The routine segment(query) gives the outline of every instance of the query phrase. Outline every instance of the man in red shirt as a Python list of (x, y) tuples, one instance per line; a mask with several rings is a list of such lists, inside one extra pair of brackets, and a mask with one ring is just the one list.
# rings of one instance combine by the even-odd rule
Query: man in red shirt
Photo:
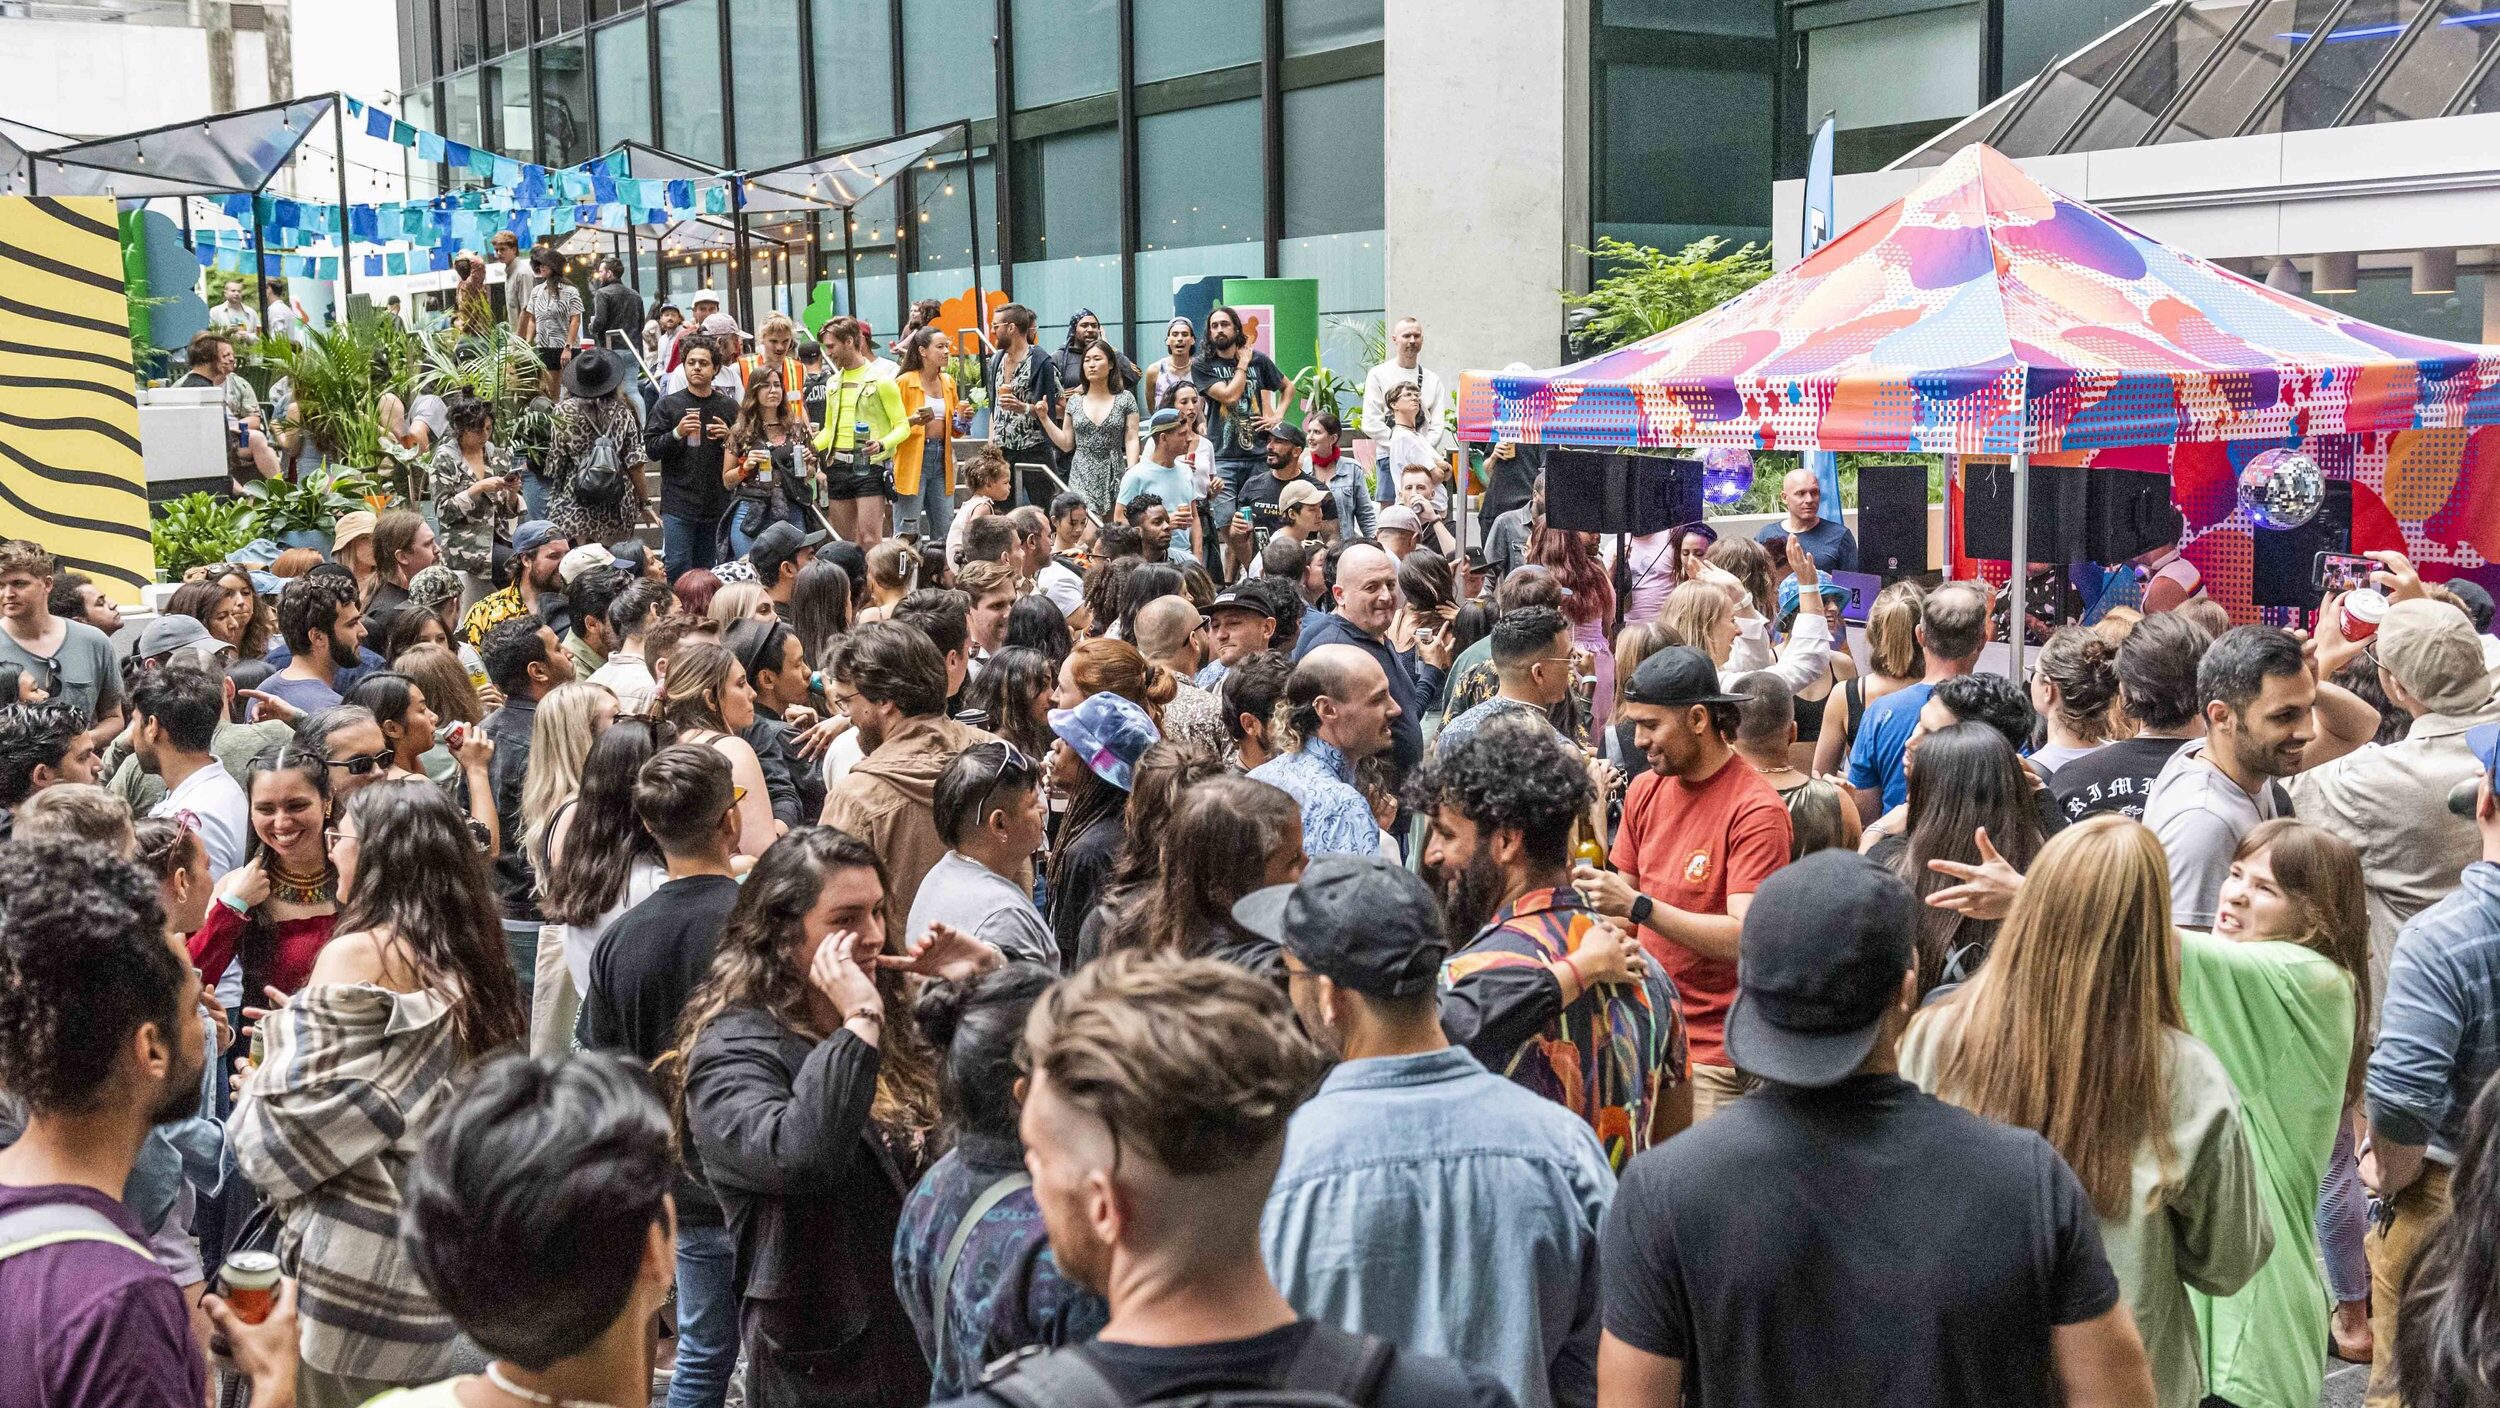
[(1599, 912), (1628, 918), (1673, 980), (1688, 1034), (1695, 1123), (1748, 1089), (1751, 1083), (1730, 1064), (1721, 1034), (1736, 989), (1738, 940), (1744, 915), (1761, 883), (1790, 860), (1793, 832), (1779, 795), (1732, 748), (1741, 697), (1723, 691), (1710, 657), (1686, 646), (1657, 651), (1642, 662), (1625, 692), (1622, 711), (1653, 768), (1628, 790), (1609, 872), (1582, 864), (1573, 883)]

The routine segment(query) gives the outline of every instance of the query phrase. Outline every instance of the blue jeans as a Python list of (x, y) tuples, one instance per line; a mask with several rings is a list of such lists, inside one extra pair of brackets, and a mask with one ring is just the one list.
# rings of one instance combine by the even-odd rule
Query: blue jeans
[(721, 1408), (739, 1351), (739, 1300), (734, 1272), (734, 1241), (723, 1226), (679, 1226), (676, 1243), (677, 1347), (666, 1408)]
[(894, 502), (894, 531), (903, 534), (918, 534), (925, 542), (946, 542), (954, 513), (953, 495), (947, 490), (942, 472), (924, 469), (918, 493), (911, 496), (897, 498)]
[(767, 504), (754, 533), (744, 531), (743, 522), (747, 516), (748, 506), (742, 503), (734, 503), (726, 521), (728, 548), (732, 557), (743, 557), (750, 551), (756, 538), (765, 527), (776, 521), (784, 521), (806, 533), (808, 527), (798, 509), (787, 505)]
[(527, 517), (531, 520), (544, 520), (547, 515), (547, 501), (549, 490), (548, 482), (532, 467), (522, 470), (522, 491)]
[(718, 520), (712, 517), (664, 514), (662, 518), (664, 571), (672, 584), (684, 572), (698, 568), (708, 569), (718, 564)]
[(541, 922), (536, 920), (523, 921), (506, 918), (503, 922), (503, 931), (509, 957), (515, 971), (522, 1011), (526, 1015), (531, 1009)]

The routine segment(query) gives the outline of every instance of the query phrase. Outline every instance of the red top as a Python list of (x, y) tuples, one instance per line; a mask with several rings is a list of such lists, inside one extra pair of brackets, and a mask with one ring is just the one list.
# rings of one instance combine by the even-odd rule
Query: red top
[[(305, 986), (318, 954), (333, 935), (337, 915), (332, 913), (275, 921), (276, 942), (264, 981), (290, 995)], [(207, 920), (187, 941), (191, 961), (212, 985), (236, 955), (246, 924), (245, 917), (223, 901), (211, 903)], [(258, 1005), (264, 995), (256, 991), (245, 993), (246, 1004)]]
[[(1697, 786), (1659, 773), (1644, 774), (1629, 787), (1611, 864), (1657, 903), (1695, 914), (1725, 915), (1730, 895), (1751, 894), (1790, 859), (1793, 827), (1779, 795), (1743, 759), (1733, 756), (1710, 778)], [(1736, 990), (1737, 964), (1703, 957), (1644, 926), (1638, 936), (1673, 979), (1685, 1019), (1691, 1059), (1697, 1065), (1728, 1066), (1723, 1044), (1724, 1020)]]

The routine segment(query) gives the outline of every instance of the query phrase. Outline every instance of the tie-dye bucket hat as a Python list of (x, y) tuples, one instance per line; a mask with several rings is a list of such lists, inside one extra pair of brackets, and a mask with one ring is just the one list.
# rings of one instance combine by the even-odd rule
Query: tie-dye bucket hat
[(1135, 766), (1146, 750), (1161, 739), (1160, 730), (1140, 706), (1123, 696), (1105, 692), (1090, 696), (1073, 709), (1053, 709), (1047, 717), (1051, 728), (1099, 778), (1124, 791), (1131, 790)]

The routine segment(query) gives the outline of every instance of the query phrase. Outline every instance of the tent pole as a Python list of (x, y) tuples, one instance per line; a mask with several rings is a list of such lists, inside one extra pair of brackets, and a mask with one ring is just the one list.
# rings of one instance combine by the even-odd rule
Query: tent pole
[(267, 336), (269, 295), (267, 287), (266, 258), (262, 248), (263, 231), (258, 202), (261, 194), (256, 190), (253, 194), (252, 244), (251, 251), (256, 284), (259, 319), (258, 335)]
[(345, 106), (343, 101), (333, 100), (333, 106), (340, 230), (338, 236), (341, 287), (338, 307), (333, 314), (333, 323), (344, 323), (352, 298), (352, 271), (353, 257), (348, 199), (349, 191), (344, 120)]
[(2028, 511), (2030, 468), (2028, 452), (2016, 451), (2011, 458), (2011, 472), (2013, 484), (2012, 521), (2011, 605), (2008, 630), (2011, 667), (2010, 678), (2018, 685), (2025, 684), (2024, 659), (2027, 640), (2026, 620), (2028, 567)]
[(983, 299), (978, 247), (980, 230), (976, 170), (970, 124), (968, 119), (962, 125), (962, 140), (966, 164), (964, 182), (968, 206), (967, 215), (970, 234), (971, 265), (972, 317), (977, 328), (985, 325), (987, 320)]
[(855, 319), (858, 315), (856, 280), (856, 259), (854, 233), (853, 206), (845, 206), (842, 211), (843, 243), (845, 266), (845, 303), (843, 312)]

